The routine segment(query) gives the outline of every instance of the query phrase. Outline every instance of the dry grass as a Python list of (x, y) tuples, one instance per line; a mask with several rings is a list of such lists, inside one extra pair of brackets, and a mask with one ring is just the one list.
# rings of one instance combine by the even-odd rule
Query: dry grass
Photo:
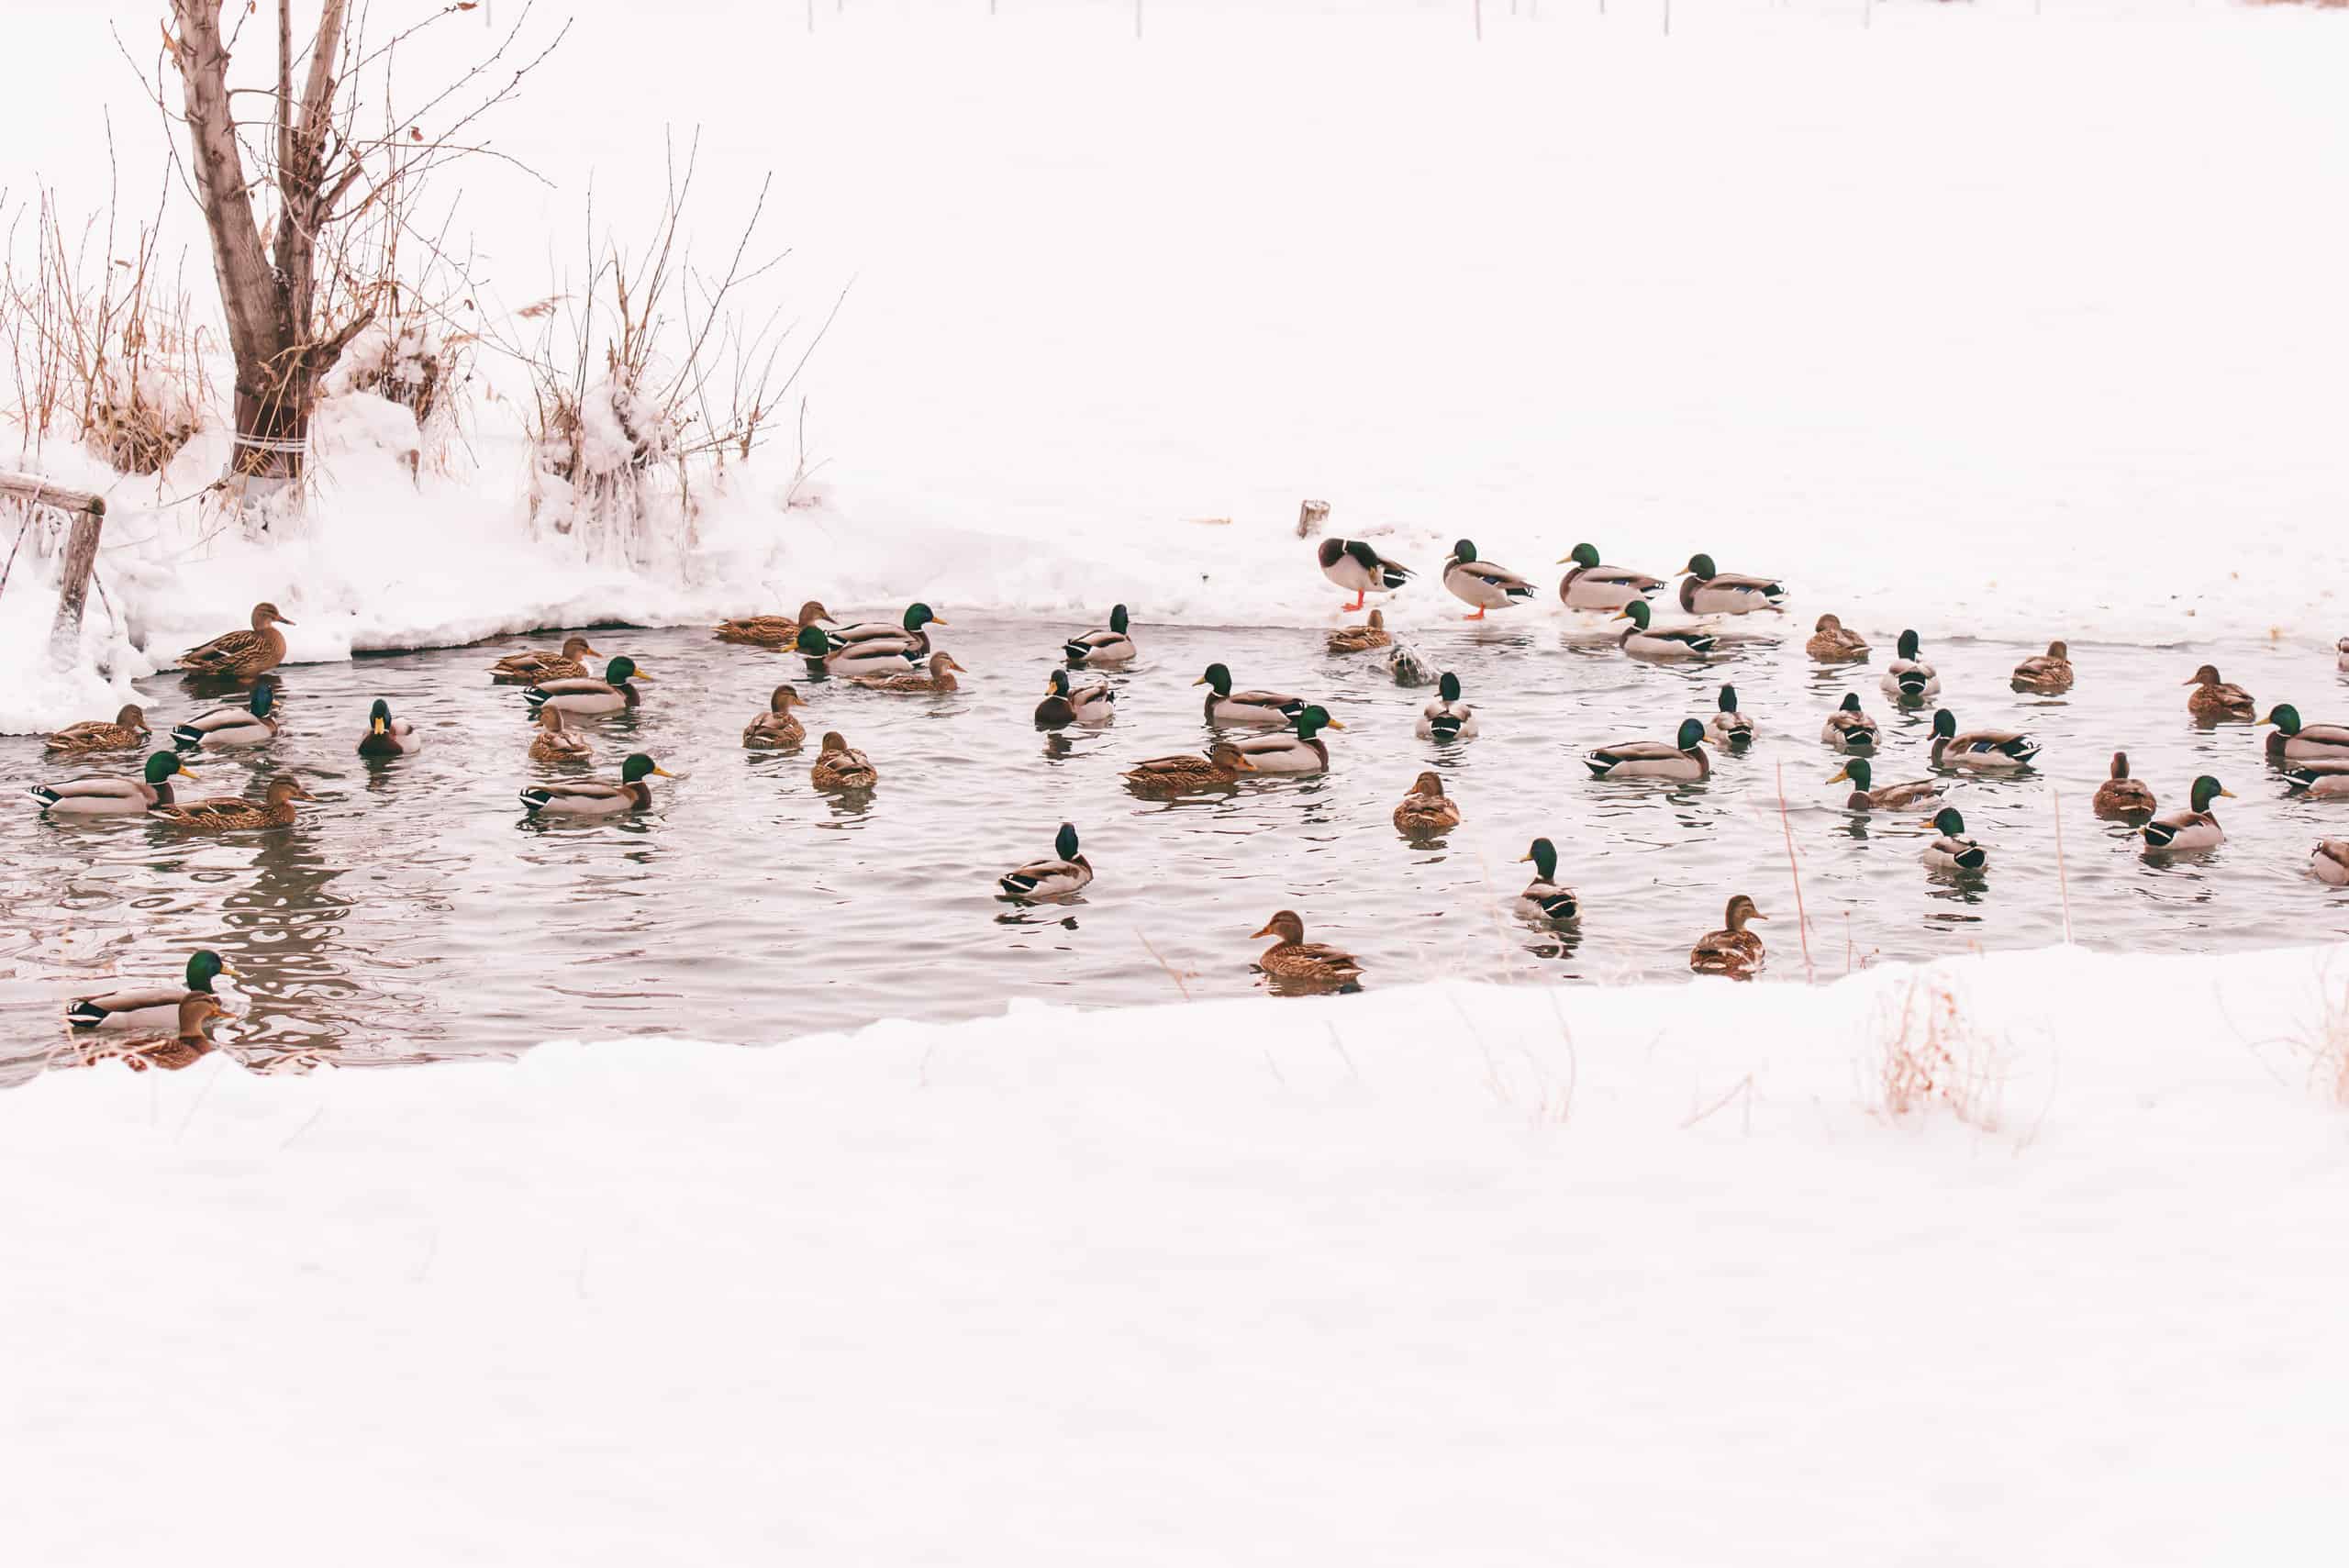
[(1879, 1010), (1875, 1031), (1880, 1045), (1874, 1097), (1876, 1106), (1896, 1118), (1942, 1106), (1966, 1124), (1987, 1131), (1998, 1129), (2004, 1084), (2005, 1042), (1970, 1014), (1957, 987), (1944, 975), (1926, 972), (1910, 982), (1895, 1005), (1888, 1000)]
[(2318, 1093), (2336, 1105), (2349, 1106), (2349, 984), (2334, 988), (2329, 975), (2319, 977), (2320, 1012), (2315, 1021), (2288, 1041), (2308, 1060), (2310, 1082)]

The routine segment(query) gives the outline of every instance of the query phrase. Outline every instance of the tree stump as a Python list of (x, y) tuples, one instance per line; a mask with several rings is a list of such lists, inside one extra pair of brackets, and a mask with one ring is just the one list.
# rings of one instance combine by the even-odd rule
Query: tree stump
[(1301, 502), (1296, 535), (1300, 539), (1312, 538), (1320, 532), (1330, 510), (1330, 503), (1309, 499)]

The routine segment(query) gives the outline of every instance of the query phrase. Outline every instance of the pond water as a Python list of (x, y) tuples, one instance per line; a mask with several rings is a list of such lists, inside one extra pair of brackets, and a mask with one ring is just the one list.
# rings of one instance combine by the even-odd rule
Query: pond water
[[(488, 684), (492, 658), (561, 634), (282, 671), (284, 733), (267, 749), (200, 758), (198, 795), (248, 791), (288, 766), (321, 798), (292, 829), (201, 839), (148, 820), (45, 821), (19, 794), (0, 824), (0, 1083), (31, 1076), (61, 1042), (64, 1003), (122, 980), (172, 977), (196, 946), (217, 947), (246, 975), (218, 1038), (248, 1056), (311, 1050), (352, 1065), (516, 1050), (547, 1038), (662, 1032), (763, 1041), (893, 1017), (947, 1019), (998, 1011), (1011, 999), (1097, 1006), (1241, 994), (1261, 986), (1252, 934), (1282, 906), (1364, 960), (1367, 989), (1426, 978), (1674, 980), (1731, 892), (1748, 891), (1769, 915), (1770, 979), (1803, 976), (1786, 842), (1792, 827), (1817, 972), (2062, 939), (2055, 802), (2060, 800), (2073, 928), (2091, 946), (2193, 952), (2316, 941), (2349, 935), (2349, 895), (2307, 875), (2313, 840), (2349, 833), (2349, 803), (2289, 799), (2249, 726), (2197, 727), (2178, 683), (2206, 658), (2266, 702), (2294, 700), (2312, 723), (2349, 713), (2331, 653), (2262, 646), (2147, 649), (2073, 641), (2080, 684), (2064, 699), (2014, 695), (2005, 674), (2031, 648), (1984, 641), (1930, 645), (1961, 725), (2025, 728), (2045, 744), (2038, 771), (1957, 791), (1970, 830), (1993, 851), (1987, 875), (1954, 883), (1922, 870), (1920, 813), (1852, 818), (1819, 732), (1826, 711), (1854, 688), (1887, 729), (1877, 784), (1923, 775), (1931, 711), (1899, 714), (1876, 688), (1889, 638), (1869, 665), (1823, 670), (1803, 655), (1799, 617), (1698, 670), (1630, 662), (1598, 628), (1546, 616), (1439, 626), (1414, 639), (1479, 705), (1482, 736), (1446, 745), (1413, 738), (1425, 691), (1397, 688), (1379, 655), (1328, 656), (1319, 631), (1136, 627), (1143, 658), (1122, 673), (1113, 725), (1044, 734), (1030, 720), (1070, 624), (968, 617), (936, 636), (972, 672), (956, 695), (903, 697), (806, 680), (798, 659), (719, 644), (698, 629), (594, 634), (654, 673), (641, 710), (588, 725), (604, 779), (635, 749), (689, 777), (657, 781), (651, 812), (593, 824), (526, 822), (517, 789), (571, 771), (533, 764), (522, 692)], [(1195, 676), (1219, 660), (1241, 683), (1322, 699), (1344, 723), (1326, 777), (1249, 780), (1230, 793), (1164, 804), (1128, 794), (1122, 768), (1208, 741)], [(2136, 840), (2089, 815), (2089, 796), (2117, 745), (2172, 807), (2196, 773), (2214, 772), (2243, 798), (2220, 803), (2230, 842), (2210, 855), (2149, 862)], [(1610, 740), (1669, 737), (1681, 717), (1709, 714), (1722, 679), (1733, 680), (1760, 739), (1701, 785), (1592, 782), (1580, 755)], [(1098, 880), (1071, 904), (1022, 907), (997, 899), (996, 875), (1049, 852), (1061, 820), (1076, 823)], [(1536, 834), (1553, 838), (1585, 913), (1564, 930), (1529, 921), (1514, 898), (1531, 869), (1514, 863)], [(812, 704), (809, 747), (791, 755), (745, 753), (739, 733), (777, 682), (796, 679)], [(1407, 842), (1388, 817), (1414, 776), (1439, 770), (1466, 820), (1441, 841)], [(810, 787), (814, 737), (839, 728), (881, 770), (869, 799), (831, 797)], [(362, 762), (354, 744), (377, 695), (428, 739), (416, 757)], [(0, 739), (0, 767), (20, 784), (86, 769), (45, 765), (36, 739)], [(206, 706), (169, 675), (144, 684), (159, 730)]]

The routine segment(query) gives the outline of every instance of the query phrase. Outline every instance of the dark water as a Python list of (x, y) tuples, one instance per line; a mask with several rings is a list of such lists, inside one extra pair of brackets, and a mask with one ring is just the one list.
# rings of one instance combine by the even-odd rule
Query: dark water
[[(810, 749), (781, 757), (742, 752), (739, 729), (799, 662), (684, 631), (596, 633), (599, 648), (636, 654), (657, 677), (639, 714), (588, 724), (605, 778), (635, 749), (691, 777), (656, 784), (656, 809), (637, 818), (551, 827), (524, 822), (515, 791), (540, 776), (578, 776), (530, 763), (521, 692), (487, 684), (493, 656), (558, 636), (284, 671), (284, 734), (262, 751), (201, 758), (202, 794), (253, 790), (273, 769), (295, 767), (322, 800), (291, 830), (203, 840), (147, 821), (46, 822), (19, 796), (0, 822), (0, 1082), (26, 1077), (58, 1046), (66, 1000), (124, 980), (173, 976), (195, 946), (217, 947), (248, 976), (220, 1039), (247, 1053), (317, 1050), (351, 1063), (513, 1050), (549, 1037), (657, 1032), (765, 1040), (896, 1016), (945, 1019), (998, 1011), (1011, 998), (1097, 1006), (1247, 993), (1258, 928), (1280, 906), (1364, 959), (1370, 988), (1429, 977), (1675, 979), (1731, 892), (1749, 891), (1767, 912), (1773, 978), (1803, 974), (1776, 780), (1783, 766), (1817, 970), (2061, 940), (2054, 789), (2060, 795), (2074, 929), (2088, 945), (2193, 952), (2319, 940), (2349, 935), (2349, 897), (2306, 874), (2313, 840), (2349, 832), (2349, 803), (2289, 801), (2249, 727), (2196, 728), (2178, 682), (2206, 657), (2266, 701), (2295, 700), (2311, 722), (2349, 714), (2331, 653), (2254, 646), (2159, 650), (2074, 643), (2079, 689), (2062, 700), (2013, 695), (2004, 676), (2028, 648), (1983, 642), (1930, 647), (1962, 726), (2020, 726), (2044, 741), (2042, 770), (2013, 781), (1966, 784), (1957, 800), (1994, 858), (1986, 877), (1959, 884), (1927, 876), (1912, 815), (1860, 823), (1845, 817), (1819, 727), (1847, 688), (1887, 725), (1878, 784), (1922, 775), (1930, 715), (1898, 716), (1876, 686), (1882, 663), (1821, 672), (1788, 639), (1744, 642), (1703, 672), (1639, 664), (1552, 617), (1436, 628), (1417, 639), (1479, 703), (1484, 734), (1447, 747), (1412, 736), (1423, 692), (1395, 687), (1377, 655), (1328, 657), (1318, 631), (1142, 627), (1113, 726), (1046, 737), (1030, 720), (1067, 626), (968, 617), (938, 637), (973, 672), (958, 695), (907, 698), (808, 682)], [(1137, 758), (1203, 747), (1198, 670), (1223, 660), (1241, 682), (1322, 698), (1345, 723), (1328, 777), (1252, 781), (1229, 795), (1168, 804), (1130, 797), (1118, 774)], [(2244, 798), (2221, 804), (2231, 842), (2209, 856), (2148, 863), (2133, 839), (2089, 816), (2089, 795), (2117, 744), (2173, 806), (2196, 772), (2214, 772)], [(1709, 713), (1721, 678), (1733, 678), (1762, 739), (1701, 786), (1590, 782), (1579, 754), (1610, 740), (1667, 737), (1682, 717)], [(1073, 905), (1020, 909), (995, 897), (996, 874), (1049, 851), (1062, 819), (1076, 822), (1099, 880)], [(1513, 863), (1537, 833), (1555, 840), (1586, 914), (1564, 932), (1529, 922), (1513, 898), (1531, 869)], [(1464, 827), (1432, 846), (1400, 840), (1388, 815), (1416, 773), (1434, 766), (1464, 806)], [(812, 736), (840, 728), (882, 771), (869, 801), (837, 800), (811, 789)], [(369, 701), (381, 695), (429, 737), (420, 756), (370, 765), (353, 753)], [(3, 740), (0, 768), (22, 784), (53, 773), (31, 739)], [(169, 676), (148, 684), (150, 715), (165, 727), (203, 706)]]

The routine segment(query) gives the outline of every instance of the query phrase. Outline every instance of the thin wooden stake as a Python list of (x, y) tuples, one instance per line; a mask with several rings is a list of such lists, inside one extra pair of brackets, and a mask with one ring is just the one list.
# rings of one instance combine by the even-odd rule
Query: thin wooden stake
[(2064, 850), (2060, 800), (2056, 791), (2051, 785), (2050, 795), (2055, 817), (2055, 844), (2065, 929), (2065, 945), (2073, 945), (2074, 940), (2068, 893), (2068, 879)]
[(1808, 937), (1808, 921), (1800, 888), (1798, 867), (1784, 790), (1783, 762), (1776, 765), (1778, 800), (1788, 854), (1798, 911), (1798, 929), (1804, 959), (1807, 983), (1815, 984), (1815, 975)]

